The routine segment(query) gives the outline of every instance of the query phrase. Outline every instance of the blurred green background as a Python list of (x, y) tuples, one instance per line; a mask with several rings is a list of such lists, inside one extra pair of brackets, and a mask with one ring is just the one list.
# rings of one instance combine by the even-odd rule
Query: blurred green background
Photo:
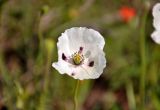
[[(93, 80), (87, 80), (81, 81), (78, 93), (78, 106), (79, 110), (160, 110), (160, 45), (154, 43), (149, 35), (154, 31), (152, 24), (152, 6), (159, 1), (157, 0), (0, 0), (0, 110), (73, 110), (73, 105), (74, 89), (76, 84), (76, 80), (66, 75), (61, 75), (50, 65), (57, 60), (57, 46), (56, 48), (57, 39), (65, 29), (77, 26), (92, 28), (100, 32), (104, 36), (106, 43), (104, 50), (106, 54), (107, 66), (99, 79)], [(121, 14), (122, 7), (131, 7), (135, 12), (131, 18), (123, 19), (125, 15)]]

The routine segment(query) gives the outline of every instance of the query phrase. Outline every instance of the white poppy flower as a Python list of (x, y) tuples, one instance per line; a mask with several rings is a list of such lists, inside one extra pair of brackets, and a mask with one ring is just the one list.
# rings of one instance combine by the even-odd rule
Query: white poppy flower
[(160, 18), (160, 3), (158, 3), (154, 5), (152, 12), (153, 17), (156, 18)]
[(57, 45), (58, 49), (58, 62), (52, 64), (52, 66), (56, 69), (62, 74), (67, 74), (72, 77), (76, 79), (81, 79), (79, 80), (88, 79), (95, 79), (99, 77), (102, 73), (104, 68), (105, 68), (106, 64), (105, 54), (104, 54), (103, 50), (105, 43), (104, 38), (102, 37), (100, 33), (92, 29), (90, 29), (83, 27), (74, 27), (70, 29), (68, 29), (59, 37)]
[(155, 31), (151, 34), (151, 38), (157, 43), (160, 44), (160, 3), (157, 3), (153, 8), (152, 12), (153, 18), (153, 25), (155, 29)]

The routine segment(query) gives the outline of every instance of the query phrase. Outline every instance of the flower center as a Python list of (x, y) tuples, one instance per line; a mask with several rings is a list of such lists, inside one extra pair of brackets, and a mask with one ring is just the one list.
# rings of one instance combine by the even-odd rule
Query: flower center
[(84, 60), (84, 56), (79, 52), (77, 52), (73, 54), (72, 57), (73, 61), (75, 65), (80, 65)]

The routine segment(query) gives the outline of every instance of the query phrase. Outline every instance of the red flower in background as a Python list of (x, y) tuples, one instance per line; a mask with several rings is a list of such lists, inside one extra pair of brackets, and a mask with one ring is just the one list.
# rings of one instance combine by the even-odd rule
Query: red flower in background
[(120, 8), (119, 13), (120, 16), (123, 21), (128, 22), (135, 17), (136, 13), (135, 9), (131, 7), (125, 6), (124, 6)]

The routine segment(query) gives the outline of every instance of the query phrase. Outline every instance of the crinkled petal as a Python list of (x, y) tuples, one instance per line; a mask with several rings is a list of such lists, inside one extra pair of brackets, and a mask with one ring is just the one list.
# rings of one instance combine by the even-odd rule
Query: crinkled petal
[(84, 31), (83, 38), (84, 42), (87, 44), (94, 45), (100, 48), (101, 49), (103, 49), (105, 44), (104, 38), (102, 36), (99, 32), (92, 29), (87, 29)]
[(160, 31), (154, 31), (151, 36), (154, 41), (159, 44), (160, 44)]
[(160, 19), (160, 3), (158, 3), (154, 5), (152, 12), (153, 17), (157, 19)]
[[(85, 49), (89, 46), (91, 45), (95, 45), (99, 47), (101, 49), (103, 49), (105, 43), (104, 39), (100, 34), (100, 33), (92, 29), (90, 29), (83, 27), (77, 28), (79, 27), (73, 27), (75, 28), (67, 29), (64, 33), (68, 38), (69, 42), (69, 46), (72, 53), (73, 53), (79, 50), (80, 47), (85, 47)], [(88, 46), (86, 46), (87, 44)]]

